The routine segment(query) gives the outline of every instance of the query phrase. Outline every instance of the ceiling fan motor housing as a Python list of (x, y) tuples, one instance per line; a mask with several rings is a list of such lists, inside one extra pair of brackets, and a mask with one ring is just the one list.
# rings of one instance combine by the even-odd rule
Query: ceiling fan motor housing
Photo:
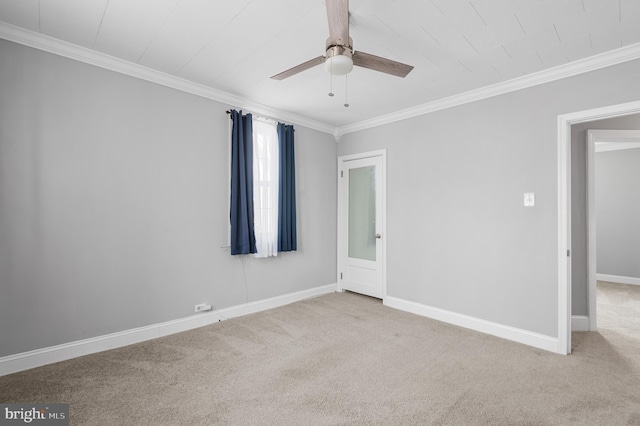
[(332, 39), (327, 39), (326, 46), (326, 51), (325, 70), (329, 73), (335, 75), (344, 75), (349, 73), (353, 68), (353, 62), (352, 58), (353, 54), (352, 47), (352, 40), (349, 36), (349, 45), (342, 45), (336, 44)]

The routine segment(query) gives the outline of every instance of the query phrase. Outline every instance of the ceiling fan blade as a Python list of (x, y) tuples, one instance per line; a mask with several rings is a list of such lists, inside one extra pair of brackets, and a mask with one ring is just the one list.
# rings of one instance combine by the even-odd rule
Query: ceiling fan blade
[(354, 65), (385, 73), (404, 78), (413, 68), (415, 67), (388, 59), (358, 51), (353, 53), (353, 57), (352, 57)]
[(327, 17), (329, 28), (329, 40), (337, 45), (346, 46), (350, 46), (349, 37), (349, 4), (348, 0), (326, 0)]
[(293, 67), (287, 70), (275, 75), (271, 77), (271, 79), (280, 80), (287, 78), (306, 70), (315, 66), (321, 64), (325, 62), (325, 56), (320, 56), (315, 58)]

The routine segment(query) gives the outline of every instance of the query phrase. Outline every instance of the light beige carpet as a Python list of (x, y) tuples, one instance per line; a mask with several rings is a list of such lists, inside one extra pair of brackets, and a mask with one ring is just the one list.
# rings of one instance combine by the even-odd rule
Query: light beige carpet
[(640, 424), (640, 287), (607, 284), (601, 285), (600, 332), (573, 334), (573, 355), (562, 356), (388, 308), (377, 300), (350, 293), (336, 293), (163, 338), (10, 375), (0, 378), (0, 402), (70, 402), (72, 425), (330, 425), (335, 424), (358, 425), (555, 425), (560, 424), (605, 425)]

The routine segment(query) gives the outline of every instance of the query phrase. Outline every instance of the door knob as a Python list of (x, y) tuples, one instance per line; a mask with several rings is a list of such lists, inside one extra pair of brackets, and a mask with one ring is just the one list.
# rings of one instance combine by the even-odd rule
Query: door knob
[(378, 239), (382, 238), (381, 237), (381, 235), (379, 234), (375, 234), (375, 238)]

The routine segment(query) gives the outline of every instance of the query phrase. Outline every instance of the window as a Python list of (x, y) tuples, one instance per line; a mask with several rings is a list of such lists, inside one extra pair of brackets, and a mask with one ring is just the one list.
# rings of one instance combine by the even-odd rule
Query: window
[(279, 164), (277, 122), (259, 117), (255, 117), (253, 123), (253, 181), (254, 227), (257, 252), (254, 256), (261, 257), (276, 256), (278, 249), (278, 196)]
[(297, 251), (294, 137), (293, 126), (258, 117), (254, 118), (251, 114), (243, 116), (241, 112), (231, 110), (232, 125), (231, 150), (230, 241), (231, 255), (252, 253), (259, 257), (277, 256), (278, 251)]

